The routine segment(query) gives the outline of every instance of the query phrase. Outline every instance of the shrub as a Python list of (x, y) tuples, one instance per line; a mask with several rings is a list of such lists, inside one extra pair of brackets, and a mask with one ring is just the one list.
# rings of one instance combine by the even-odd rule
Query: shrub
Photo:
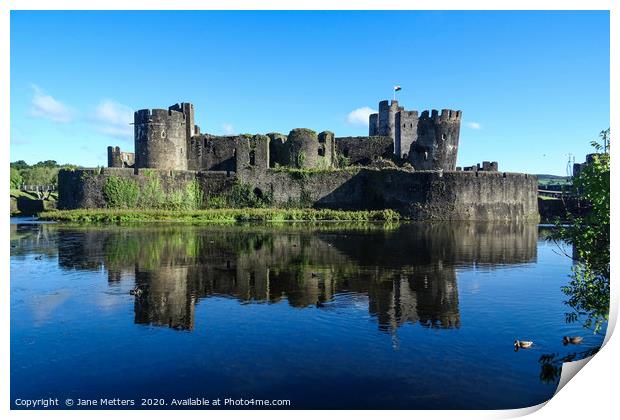
[(140, 189), (137, 183), (133, 180), (119, 177), (109, 177), (106, 181), (103, 188), (103, 192), (109, 208), (136, 208), (140, 194)]

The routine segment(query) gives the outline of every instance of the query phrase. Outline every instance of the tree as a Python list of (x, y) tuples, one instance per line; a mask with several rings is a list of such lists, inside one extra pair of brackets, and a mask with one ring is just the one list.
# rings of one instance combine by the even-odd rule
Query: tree
[(41, 166), (44, 167), (48, 167), (55, 168), (59, 166), (56, 160), (47, 160), (45, 161), (41, 161), (35, 164), (34, 166), (37, 167)]
[(58, 169), (50, 167), (42, 166), (34, 166), (29, 168), (21, 170), (21, 174), (23, 178), (23, 182), (27, 185), (57, 185), (57, 179)]
[(10, 164), (11, 168), (14, 168), (20, 170), (26, 168), (30, 167), (29, 166), (24, 160), (20, 160), (13, 162)]
[(610, 129), (600, 132), (601, 143), (596, 141), (590, 142), (596, 151), (591, 160), (573, 180), (573, 193), (577, 198), (580, 211), (573, 214), (567, 214), (567, 222), (556, 221), (557, 230), (552, 238), (565, 241), (573, 246), (573, 257), (576, 261), (569, 284), (561, 289), (568, 297), (567, 303), (573, 311), (566, 315), (568, 323), (582, 319), (586, 328), (593, 328), (597, 333), (608, 318), (610, 295), (609, 282), (610, 276), (610, 147)]
[(23, 180), (19, 170), (11, 166), (10, 171), (10, 188), (13, 189), (19, 189), (22, 184)]

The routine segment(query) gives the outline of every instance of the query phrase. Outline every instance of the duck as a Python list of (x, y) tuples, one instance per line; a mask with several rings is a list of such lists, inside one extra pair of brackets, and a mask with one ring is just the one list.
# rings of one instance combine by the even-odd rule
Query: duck
[(137, 286), (133, 289), (129, 291), (130, 295), (135, 295), (133, 296), (140, 297), (142, 295), (143, 291)]
[(515, 340), (514, 344), (515, 350), (518, 350), (520, 348), (530, 348), (533, 344), (533, 342), (531, 341), (525, 341)]
[(568, 336), (564, 336), (563, 339), (563, 343), (564, 345), (573, 344), (581, 344), (581, 343), (583, 340), (583, 338), (579, 336), (570, 337)]

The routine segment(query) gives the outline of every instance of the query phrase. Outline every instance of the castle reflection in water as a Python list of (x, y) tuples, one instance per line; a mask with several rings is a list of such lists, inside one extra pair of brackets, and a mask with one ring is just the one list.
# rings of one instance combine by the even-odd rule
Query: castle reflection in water
[[(198, 300), (214, 296), (234, 298), (243, 303), (273, 303), (284, 301), (296, 308), (314, 307), (318, 310), (328, 310), (336, 304), (367, 305), (370, 315), (376, 319), (381, 330), (392, 331), (408, 321), (432, 328), (458, 328), (460, 324), (457, 270), (472, 268), (493, 269), (499, 266), (535, 262), (537, 246), (537, 226), (529, 224), (426, 223), (420, 224), (340, 226), (336, 225), (293, 225), (282, 227), (259, 225), (224, 227), (139, 227), (86, 228), (46, 227), (53, 230), (60, 268), (72, 270), (107, 270), (109, 283), (123, 286), (127, 292), (136, 287), (140, 290), (134, 301), (135, 323), (161, 326), (190, 331), (195, 327), (195, 308)], [(340, 294), (348, 299), (337, 299)]]

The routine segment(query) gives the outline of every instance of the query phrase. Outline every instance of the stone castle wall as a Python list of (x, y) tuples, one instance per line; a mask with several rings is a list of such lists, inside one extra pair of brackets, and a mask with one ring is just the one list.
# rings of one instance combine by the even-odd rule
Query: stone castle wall
[(337, 137), (335, 140), (337, 154), (348, 159), (351, 165), (367, 165), (378, 158), (391, 159), (393, 156), (393, 141), (390, 137), (384, 136), (371, 136), (369, 137)]
[(92, 169), (60, 170), (58, 176), (58, 188), (59, 192), (58, 209), (107, 208), (107, 203), (104, 193), (104, 186), (107, 180), (111, 177), (127, 178), (137, 182), (142, 189), (152, 181), (153, 177), (157, 177), (163, 192), (167, 194), (184, 190), (190, 182), (197, 181), (205, 195), (218, 195), (223, 194), (231, 189), (235, 179), (234, 175), (224, 171), (214, 171), (202, 172), (167, 170), (141, 169), (136, 170), (129, 168), (100, 168)]
[[(59, 174), (59, 208), (69, 209), (80, 208), (103, 208), (107, 206), (103, 190), (107, 178), (111, 176), (131, 177), (141, 185), (146, 185), (154, 174), (159, 177), (162, 188), (167, 193), (184, 189), (189, 182), (197, 180), (206, 195), (221, 195), (230, 191), (235, 182), (249, 185), (256, 194), (272, 197), (272, 206), (309, 206), (320, 208), (359, 210), (370, 209), (393, 209), (416, 220), (529, 220), (538, 218), (537, 187), (537, 178), (531, 175), (496, 172), (466, 172), (408, 171), (397, 169), (357, 169), (314, 171), (265, 170), (244, 160), (238, 163), (239, 170), (235, 173), (220, 171), (196, 172), (192, 171), (138, 170), (136, 174), (132, 169), (114, 168), (87, 170), (62, 170)], [(268, 142), (263, 138), (256, 149), (258, 159), (268, 159)]]

